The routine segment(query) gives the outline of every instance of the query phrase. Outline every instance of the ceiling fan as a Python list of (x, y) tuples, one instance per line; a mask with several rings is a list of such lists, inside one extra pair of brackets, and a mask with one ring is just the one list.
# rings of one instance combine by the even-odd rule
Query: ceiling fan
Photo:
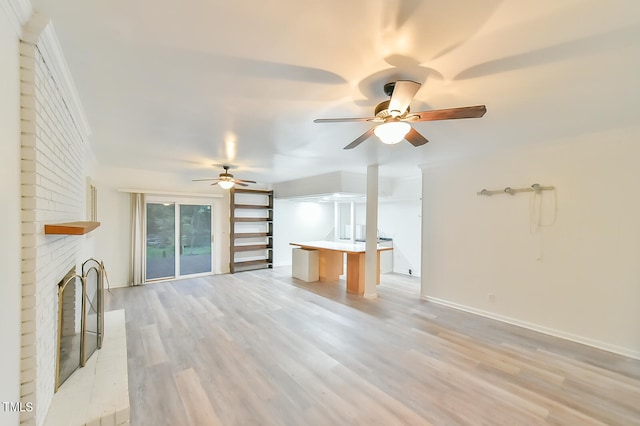
[(244, 186), (248, 186), (249, 183), (256, 183), (256, 181), (249, 180), (235, 179), (233, 174), (229, 173), (230, 165), (222, 165), (224, 172), (219, 174), (219, 178), (192, 179), (195, 181), (216, 181), (210, 184), (213, 185), (218, 185), (225, 189), (229, 189), (235, 185)]
[(482, 105), (417, 112), (411, 113), (409, 105), (422, 84), (404, 79), (384, 84), (384, 91), (391, 99), (382, 102), (375, 107), (375, 117), (353, 118), (316, 119), (313, 123), (354, 122), (366, 121), (380, 124), (370, 129), (343, 148), (351, 149), (356, 147), (374, 134), (379, 137), (382, 142), (388, 144), (396, 144), (406, 138), (415, 148), (425, 144), (429, 141), (409, 124), (413, 122), (482, 117), (486, 111), (486, 106)]

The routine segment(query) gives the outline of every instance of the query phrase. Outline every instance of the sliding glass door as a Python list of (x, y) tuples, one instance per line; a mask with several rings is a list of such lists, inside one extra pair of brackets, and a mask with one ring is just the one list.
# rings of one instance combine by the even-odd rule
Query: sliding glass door
[(146, 207), (146, 281), (164, 279), (196, 274), (208, 273), (212, 272), (212, 206), (205, 204), (183, 204), (175, 202), (147, 202)]
[(211, 272), (212, 268), (211, 213), (211, 205), (180, 205), (180, 237), (181, 241), (180, 252), (180, 267), (181, 275), (185, 275)]
[(147, 203), (146, 208), (146, 223), (147, 227), (146, 244), (146, 280), (174, 277), (176, 276), (175, 245), (176, 234), (175, 229), (175, 203)]

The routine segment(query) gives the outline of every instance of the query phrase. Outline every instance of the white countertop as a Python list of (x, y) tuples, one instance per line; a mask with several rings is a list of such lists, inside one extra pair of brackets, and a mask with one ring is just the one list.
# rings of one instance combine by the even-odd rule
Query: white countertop
[[(364, 253), (366, 250), (366, 243), (358, 243), (330, 241), (311, 241), (309, 242), (300, 242), (302, 243), (291, 242), (290, 245), (297, 246), (304, 248), (315, 249), (320, 249), (354, 253)], [(377, 251), (392, 250), (392, 247), (386, 247), (377, 244)]]

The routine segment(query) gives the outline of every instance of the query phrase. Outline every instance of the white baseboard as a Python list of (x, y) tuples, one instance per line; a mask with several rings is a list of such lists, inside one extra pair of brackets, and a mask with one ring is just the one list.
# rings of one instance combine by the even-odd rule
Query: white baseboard
[(421, 275), (413, 273), (412, 274), (408, 274), (408, 273), (403, 271), (399, 271), (393, 270), (395, 271), (390, 271), (394, 273), (403, 275), (411, 277), (420, 278), (421, 276)]
[(107, 287), (108, 286), (105, 286), (105, 290), (110, 289), (118, 288), (131, 287), (129, 284), (124, 283), (122, 284), (112, 284)]
[(640, 360), (640, 352), (634, 350), (581, 336), (576, 335), (559, 330), (523, 321), (498, 314), (467, 306), (437, 298), (426, 296), (421, 296), (421, 299), (459, 310), (485, 317), (538, 332), (600, 349), (627, 357)]

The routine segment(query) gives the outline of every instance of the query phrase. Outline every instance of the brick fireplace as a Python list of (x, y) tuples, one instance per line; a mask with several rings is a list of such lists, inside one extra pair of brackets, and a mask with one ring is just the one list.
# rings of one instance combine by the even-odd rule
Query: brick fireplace
[(88, 162), (90, 151), (87, 145), (88, 127), (52, 26), (47, 19), (35, 14), (24, 28), (20, 48), (21, 110), (22, 275), (21, 375), (21, 402), (33, 404), (33, 411), (21, 413), (21, 424), (42, 425), (54, 393), (58, 326), (58, 284), (68, 272), (93, 254), (93, 241), (90, 235), (44, 235), (44, 224), (81, 220), (86, 217)]

